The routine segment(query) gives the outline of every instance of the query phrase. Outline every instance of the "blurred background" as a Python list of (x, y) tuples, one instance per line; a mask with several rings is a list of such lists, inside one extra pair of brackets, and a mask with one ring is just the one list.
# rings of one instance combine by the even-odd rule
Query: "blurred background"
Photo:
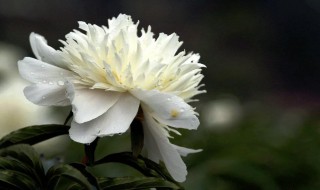
[[(131, 15), (134, 21), (140, 21), (140, 26), (145, 28), (150, 24), (155, 35), (161, 32), (169, 34), (175, 32), (184, 43), (181, 49), (200, 53), (202, 63), (208, 67), (203, 71), (207, 93), (196, 97), (201, 100), (193, 104), (200, 114), (201, 125), (197, 131), (182, 131), (183, 135), (172, 140), (174, 143), (191, 148), (202, 148), (203, 152), (188, 156), (185, 160), (190, 173), (184, 185), (187, 189), (215, 190), (254, 189), (276, 190), (281, 189), (320, 189), (320, 90), (319, 86), (320, 60), (320, 0), (294, 0), (290, 1), (264, 0), (233, 1), (229, 0), (165, 0), (161, 1), (151, 0), (98, 0), (94, 1), (82, 0), (53, 0), (49, 1), (35, 0), (0, 0), (0, 136), (22, 126), (47, 123), (62, 123), (71, 108), (46, 108), (33, 105), (23, 97), (22, 88), (28, 84), (18, 77), (16, 62), (26, 56), (33, 56), (28, 40), (30, 32), (36, 32), (44, 36), (52, 47), (58, 48), (62, 45), (57, 39), (64, 39), (65, 34), (78, 27), (77, 21), (83, 21), (100, 25), (107, 25), (107, 19), (122, 13)], [(41, 144), (38, 150), (50, 161), (80, 161), (83, 156), (82, 145), (71, 142), (65, 137)], [(100, 155), (130, 149), (128, 134), (103, 139), (98, 148)], [(97, 168), (93, 171), (105, 176), (140, 174), (120, 165)]]

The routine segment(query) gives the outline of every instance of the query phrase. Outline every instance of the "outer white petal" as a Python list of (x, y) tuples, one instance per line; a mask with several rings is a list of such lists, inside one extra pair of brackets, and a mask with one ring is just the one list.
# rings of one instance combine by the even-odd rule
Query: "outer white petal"
[(74, 121), (72, 121), (70, 130), (69, 131), (70, 138), (75, 141), (81, 143), (85, 144), (93, 142), (97, 137), (98, 129), (96, 126), (91, 126), (84, 124), (79, 124)]
[(47, 45), (47, 42), (44, 37), (38, 34), (32, 32), (29, 38), (32, 50), (36, 57), (38, 59), (45, 62), (56, 65), (60, 67), (65, 67), (65, 65), (63, 63), (63, 61), (59, 51), (57, 51), (51, 47)]
[(158, 124), (146, 110), (148, 109), (143, 108), (145, 121), (143, 122), (144, 128), (143, 126), (144, 132), (144, 145), (147, 151), (149, 158), (155, 162), (159, 162), (159, 160), (163, 160), (167, 169), (171, 175), (176, 181), (181, 182), (185, 181), (187, 173), (187, 169), (185, 164), (181, 158), (179, 153), (173, 145), (169, 142), (168, 138), (164, 132), (163, 127)]
[(27, 99), (32, 102), (38, 105), (49, 106), (53, 105), (58, 106), (63, 106), (70, 105), (70, 101), (69, 100), (66, 96), (65, 88), (64, 86), (45, 84), (34, 84), (29, 86), (24, 89), (24, 93)]
[(140, 105), (140, 101), (128, 93), (122, 93), (122, 94), (117, 102), (112, 108), (108, 110), (104, 118), (105, 122), (103, 123), (104, 127), (102, 128), (101, 129), (99, 137), (100, 136), (112, 135), (115, 134), (122, 133), (126, 132), (133, 120), (137, 114)]
[[(93, 141), (97, 136), (102, 137), (100, 136), (112, 135), (126, 132), (137, 113), (140, 103), (138, 99), (127, 93), (122, 93), (120, 97), (116, 103), (105, 113), (95, 119), (85, 123), (79, 124), (75, 122), (72, 123), (70, 131), (70, 136), (74, 141), (82, 143), (89, 143)], [(82, 126), (79, 128), (77, 127)]]
[(77, 89), (72, 85), (68, 85), (68, 92), (73, 108), (74, 120), (78, 123), (82, 123), (87, 122), (100, 116), (112, 107), (120, 97), (120, 93), (116, 92), (107, 91), (99, 89)]
[(183, 147), (178, 146), (173, 144), (173, 147), (178, 151), (181, 156), (186, 156), (191, 153), (197, 153), (202, 151), (202, 149), (191, 149)]
[(27, 80), (34, 83), (43, 83), (63, 85), (67, 78), (68, 78), (72, 77), (72, 73), (69, 71), (58, 67), (38, 60), (33, 58), (27, 57), (22, 60), (18, 62), (18, 68), (21, 76)]
[(136, 97), (142, 101), (148, 108), (153, 116), (160, 122), (167, 125), (178, 128), (195, 129), (200, 125), (199, 121), (194, 112), (191, 106), (186, 103), (183, 99), (177, 96), (170, 94), (160, 92), (155, 90), (147, 91), (140, 90), (136, 89), (136, 90), (129, 91)]

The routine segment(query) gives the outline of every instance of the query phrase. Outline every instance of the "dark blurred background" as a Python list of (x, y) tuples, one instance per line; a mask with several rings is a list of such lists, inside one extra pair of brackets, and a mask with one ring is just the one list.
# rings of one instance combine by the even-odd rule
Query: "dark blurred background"
[[(94, 1), (82, 0), (53, 0), (49, 1), (35, 0), (0, 0), (0, 43), (16, 47), (21, 53), (19, 59), (27, 55), (33, 57), (28, 39), (31, 32), (36, 32), (46, 37), (51, 46), (58, 48), (62, 45), (57, 39), (64, 39), (65, 34), (78, 27), (77, 21), (83, 21), (100, 25), (106, 25), (108, 19), (122, 13), (131, 15), (134, 21), (140, 20), (140, 26), (145, 28), (150, 24), (155, 35), (161, 32), (169, 34), (175, 32), (184, 43), (181, 49), (200, 53), (202, 63), (208, 67), (203, 71), (205, 76), (204, 81), (208, 93), (199, 96), (200, 102), (194, 104), (201, 116), (201, 125), (198, 131), (183, 131), (183, 136), (172, 140), (180, 145), (205, 149), (202, 153), (191, 155), (185, 159), (189, 169), (189, 175), (185, 187), (189, 189), (320, 189), (320, 97), (319, 79), (320, 67), (320, 0), (294, 0), (290, 1), (266, 0), (262, 1), (256, 0), (239, 1), (223, 0), (165, 0), (161, 1), (151, 0), (98, 0)], [(67, 160), (75, 157), (67, 156)], [(4, 80), (2, 75), (0, 80)]]

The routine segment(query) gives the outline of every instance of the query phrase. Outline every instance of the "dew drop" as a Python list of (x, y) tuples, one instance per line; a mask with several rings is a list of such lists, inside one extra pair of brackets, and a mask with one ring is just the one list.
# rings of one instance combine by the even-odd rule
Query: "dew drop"
[(41, 81), (44, 83), (47, 83), (47, 81), (45, 80)]
[(58, 85), (63, 86), (65, 84), (64, 81), (58, 81)]
[(185, 110), (186, 109), (182, 108), (181, 107), (180, 112), (184, 112)]
[(168, 101), (171, 101), (171, 98), (167, 98)]
[(50, 81), (49, 84), (51, 85), (55, 84), (54, 83)]

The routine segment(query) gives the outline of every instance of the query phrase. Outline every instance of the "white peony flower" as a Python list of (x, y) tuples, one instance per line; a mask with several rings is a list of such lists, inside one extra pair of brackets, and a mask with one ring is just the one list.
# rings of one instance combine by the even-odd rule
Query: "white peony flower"
[(88, 24), (79, 21), (79, 28), (86, 33), (75, 30), (66, 35), (66, 41), (60, 41), (65, 45), (59, 50), (55, 50), (49, 46), (43, 36), (33, 33), (29, 36), (32, 49), (37, 59), (27, 57), (18, 62), (19, 70), (22, 77), (33, 83), (24, 89), (25, 96), (32, 102), (39, 105), (49, 105), (61, 106), (72, 105), (74, 117), (71, 124), (70, 137), (75, 141), (82, 143), (90, 143), (98, 137), (108, 136), (126, 132), (134, 118), (138, 115), (143, 125), (145, 137), (144, 146), (150, 159), (156, 162), (163, 161), (171, 175), (179, 182), (184, 181), (187, 173), (186, 166), (180, 156), (200, 151), (179, 147), (170, 143), (169, 138), (169, 131), (179, 134), (174, 128), (197, 129), (199, 121), (193, 108), (185, 102), (191, 102), (193, 96), (204, 92), (199, 84), (203, 77), (200, 69), (205, 66), (198, 63), (200, 56), (196, 54), (183, 52), (176, 53), (181, 44), (176, 34), (167, 35), (162, 33), (155, 39), (149, 26), (147, 31), (142, 29), (138, 37), (138, 23), (134, 24), (129, 16), (121, 14), (116, 18), (108, 19), (108, 27)]

